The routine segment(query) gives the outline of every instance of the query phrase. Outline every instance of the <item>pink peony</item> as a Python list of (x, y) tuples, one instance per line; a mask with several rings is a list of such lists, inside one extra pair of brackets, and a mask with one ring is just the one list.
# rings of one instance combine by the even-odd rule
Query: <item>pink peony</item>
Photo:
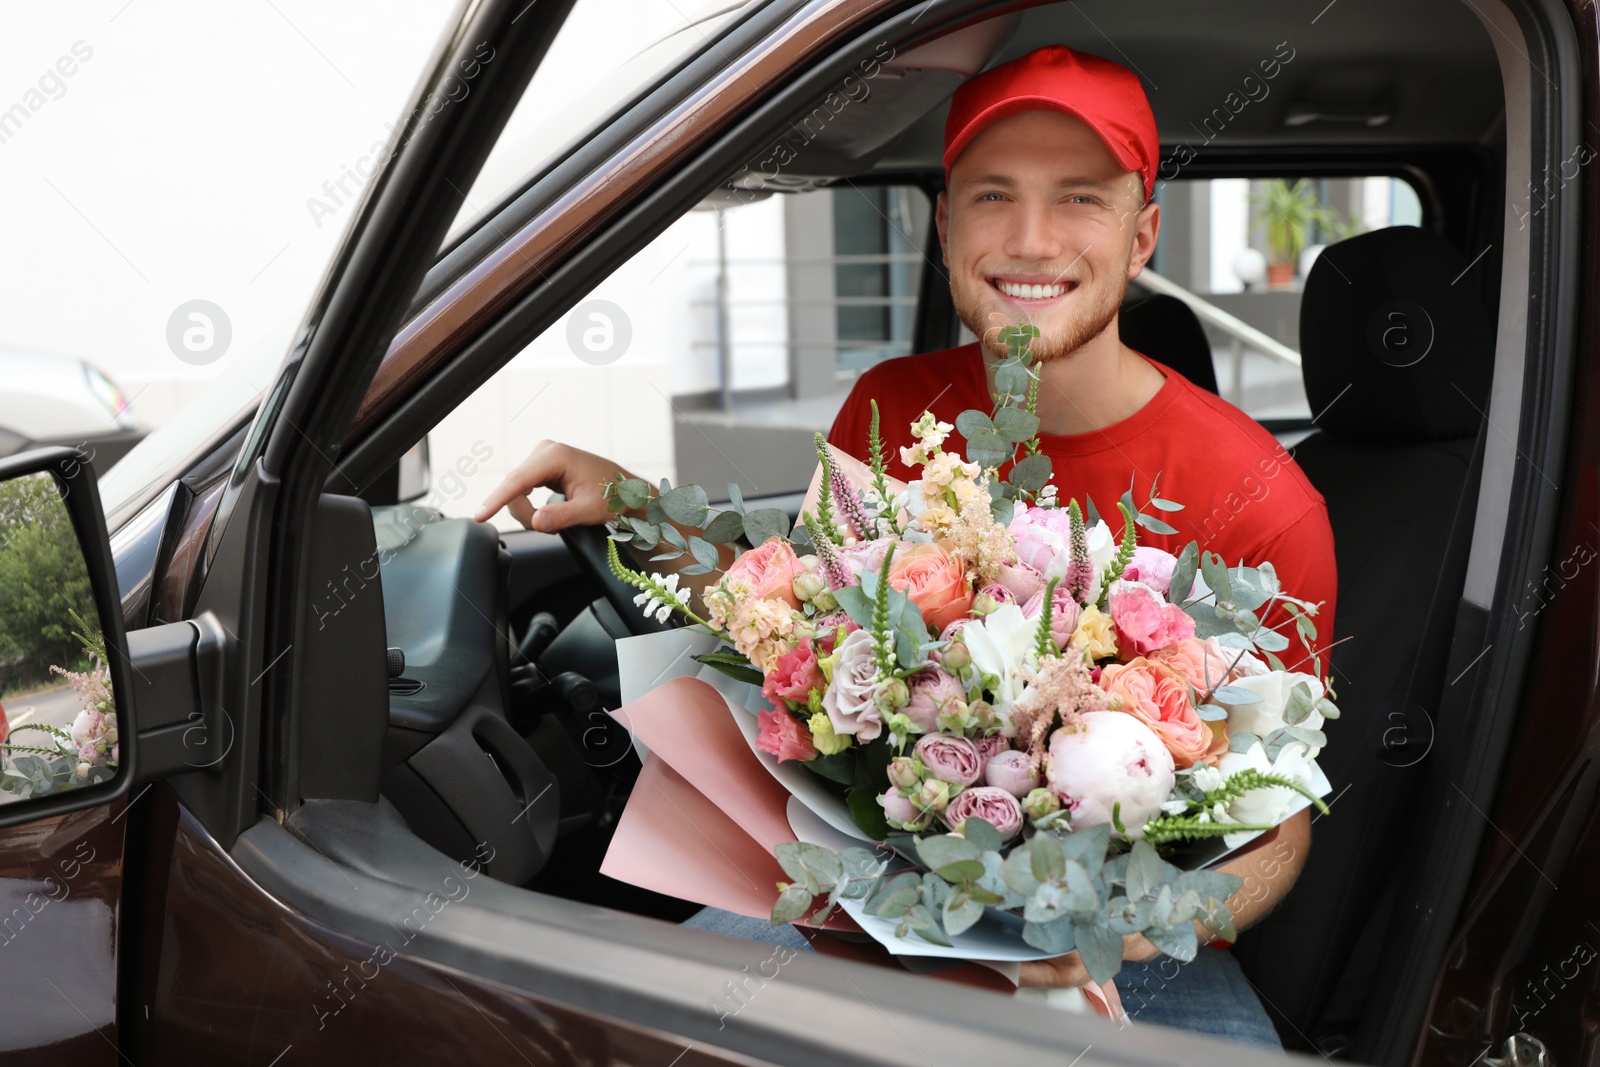
[(1112, 711), (1084, 712), (1079, 729), (1057, 729), (1051, 736), (1046, 772), (1047, 783), (1070, 813), (1070, 827), (1075, 831), (1091, 826), (1110, 824), (1114, 807), (1120, 803), (1119, 817), (1132, 840), (1141, 838), (1144, 824), (1160, 813), (1175, 784), (1174, 760), (1160, 738), (1134, 716)]
[(1040, 784), (1031, 767), (1031, 759), (1028, 753), (1008, 749), (992, 757), (985, 763), (984, 782), (989, 786), (1002, 789), (1016, 797), (1023, 797)]
[(1008, 527), (1008, 531), (1016, 540), (1015, 552), (1020, 563), (1041, 575), (1063, 575), (1070, 560), (1070, 532), (1068, 510), (1061, 508), (1046, 508), (1028, 507), (1020, 508)]
[(827, 683), (817, 662), (817, 656), (810, 637), (802, 637), (795, 647), (777, 657), (764, 681), (762, 693), (777, 706), (780, 698), (805, 704), (812, 690), (823, 690)]
[(804, 570), (788, 541), (774, 535), (764, 543), (742, 554), (726, 572), (727, 579), (747, 585), (758, 599), (781, 599), (792, 607), (799, 608), (801, 604), (793, 589), (794, 578)]
[(999, 582), (984, 586), (978, 592), (978, 596), (988, 596), (995, 605), (1006, 603), (1016, 602), (1016, 597), (1012, 590)]
[(897, 558), (909, 545), (898, 542), (894, 537), (882, 537), (872, 540), (862, 541), (838, 549), (838, 554), (859, 581), (860, 574), (867, 571), (877, 574), (881, 571), (883, 561), (891, 545), (895, 546)]
[(974, 744), (963, 738), (942, 734), (926, 734), (914, 746), (914, 753), (932, 778), (960, 786), (972, 785), (982, 773), (983, 763)]
[(757, 741), (757, 747), (777, 757), (778, 761), (795, 760), (808, 761), (818, 756), (809, 730), (784, 710), (765, 710), (758, 712), (759, 731)]
[(925, 733), (937, 732), (937, 718), (941, 710), (952, 700), (965, 700), (965, 691), (959, 680), (946, 671), (938, 668), (925, 668), (910, 677), (910, 702), (901, 710)]
[(1157, 734), (1179, 766), (1186, 768), (1198, 762), (1206, 761), (1217, 741), (1210, 725), (1201, 719), (1190, 699), (1183, 678), (1172, 670), (1144, 657), (1138, 657), (1126, 664), (1109, 664), (1103, 671), (1100, 682), (1101, 687), (1121, 700), (1120, 710), (1137, 718)]
[(1161, 549), (1150, 546), (1137, 546), (1134, 551), (1132, 560), (1121, 576), (1125, 580), (1136, 581), (1149, 587), (1164, 597), (1168, 596), (1172, 577), (1177, 563), (1177, 557)]
[(1001, 753), (1011, 749), (1011, 739), (1000, 733), (994, 733), (970, 739), (978, 751), (980, 758), (985, 764)]
[(891, 788), (882, 795), (880, 799), (886, 818), (892, 822), (905, 826), (925, 825), (927, 821), (926, 814), (918, 809), (912, 800), (902, 795), (897, 789)]
[(1023, 813), (1016, 797), (1004, 789), (986, 786), (965, 789), (952, 800), (941, 816), (944, 822), (957, 831), (968, 818), (982, 818), (993, 826), (1004, 840), (1019, 834), (1023, 824)]
[(1135, 582), (1115, 582), (1109, 598), (1110, 613), (1125, 656), (1130, 648), (1135, 655), (1142, 655), (1174, 646), (1180, 641), (1194, 636), (1194, 621), (1181, 608), (1165, 602), (1153, 589)]

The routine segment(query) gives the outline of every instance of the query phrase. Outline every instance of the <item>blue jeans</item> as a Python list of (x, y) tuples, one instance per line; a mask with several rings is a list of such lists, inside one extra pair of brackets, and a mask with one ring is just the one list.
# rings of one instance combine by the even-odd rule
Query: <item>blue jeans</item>
[[(1184, 964), (1165, 956), (1142, 962), (1127, 962), (1115, 980), (1124, 1011), (1135, 1024), (1148, 1023), (1196, 1032), (1254, 1046), (1281, 1049), (1281, 1041), (1258, 996), (1230, 952), (1202, 947), (1194, 961)], [(806, 935), (791, 925), (774, 927), (767, 921), (707, 907), (682, 924), (688, 927), (788, 947), (797, 951), (814, 951)]]

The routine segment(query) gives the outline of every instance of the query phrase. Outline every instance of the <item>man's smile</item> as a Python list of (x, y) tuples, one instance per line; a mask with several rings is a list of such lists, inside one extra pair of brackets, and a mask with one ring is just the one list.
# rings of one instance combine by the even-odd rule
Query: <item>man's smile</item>
[(987, 278), (989, 285), (1007, 299), (1027, 307), (1036, 308), (1065, 296), (1078, 287), (1076, 280), (1055, 275), (1031, 274), (1006, 274)]

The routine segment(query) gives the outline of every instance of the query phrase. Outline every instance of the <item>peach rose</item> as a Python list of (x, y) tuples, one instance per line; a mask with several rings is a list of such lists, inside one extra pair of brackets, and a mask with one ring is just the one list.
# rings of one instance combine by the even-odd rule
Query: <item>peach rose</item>
[(1179, 640), (1173, 647), (1151, 653), (1148, 657), (1168, 667), (1186, 679), (1200, 696), (1229, 681), (1229, 668), (1239, 656), (1238, 650), (1228, 651), (1213, 638), (1201, 639), (1191, 637)]
[(741, 555), (726, 572), (727, 579), (748, 586), (754, 596), (763, 599), (781, 599), (794, 608), (800, 608), (800, 602), (793, 589), (794, 578), (804, 570), (789, 542), (774, 535), (766, 542)]
[(1154, 731), (1165, 745), (1179, 768), (1186, 768), (1198, 762), (1206, 761), (1216, 742), (1210, 725), (1202, 719), (1189, 699), (1184, 678), (1166, 666), (1143, 657), (1137, 657), (1128, 663), (1106, 665), (1099, 680), (1100, 687), (1121, 700), (1120, 710), (1134, 716)]
[(890, 585), (903, 591), (920, 609), (926, 623), (938, 631), (956, 620), (964, 618), (972, 608), (975, 594), (967, 580), (963, 566), (942, 547), (935, 544), (919, 544), (894, 556), (890, 570)]

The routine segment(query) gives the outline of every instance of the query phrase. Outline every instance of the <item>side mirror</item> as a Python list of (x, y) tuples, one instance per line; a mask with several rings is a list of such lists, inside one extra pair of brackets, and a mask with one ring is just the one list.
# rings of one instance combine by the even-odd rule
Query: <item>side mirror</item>
[(103, 805), (127, 793), (133, 781), (134, 759), (129, 703), (131, 669), (109, 542), (95, 478), (86, 458), (70, 448), (47, 448), (0, 459), (0, 826), (32, 821), (84, 807)]

